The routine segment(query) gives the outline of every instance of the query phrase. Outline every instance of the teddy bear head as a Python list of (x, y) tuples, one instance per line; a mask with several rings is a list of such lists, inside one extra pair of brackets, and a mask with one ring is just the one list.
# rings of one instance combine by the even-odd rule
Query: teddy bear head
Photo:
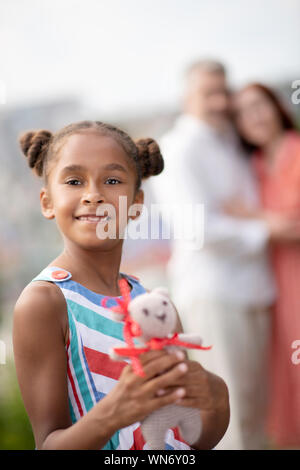
[(140, 338), (147, 341), (154, 337), (162, 338), (167, 336), (168, 334), (173, 333), (177, 323), (177, 315), (174, 307), (170, 300), (167, 289), (163, 287), (158, 287), (149, 292), (140, 295), (131, 300), (128, 307), (131, 318), (140, 325), (142, 333)]

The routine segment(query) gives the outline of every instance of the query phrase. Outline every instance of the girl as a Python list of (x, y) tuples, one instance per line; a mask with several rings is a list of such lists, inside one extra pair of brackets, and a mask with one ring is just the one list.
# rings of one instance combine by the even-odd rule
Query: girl
[[(222, 379), (204, 370), (199, 363), (187, 360), (182, 354), (168, 354), (163, 351), (151, 351), (142, 355), (141, 360), (147, 377), (141, 378), (133, 372), (130, 364), (110, 360), (108, 349), (122, 339), (122, 323), (113, 321), (109, 310), (101, 306), (102, 297), (109, 296), (108, 306), (116, 305), (115, 297), (120, 297), (118, 280), (124, 276), (131, 289), (131, 298), (146, 291), (136, 278), (119, 272), (123, 240), (121, 235), (130, 218), (126, 213), (126, 223), (119, 225), (119, 197), (125, 197), (128, 204), (143, 203), (142, 179), (160, 173), (163, 168), (163, 160), (155, 140), (145, 139), (134, 143), (126, 133), (112, 126), (99, 122), (84, 121), (67, 126), (55, 134), (45, 131), (27, 132), (19, 140), (30, 167), (45, 180), (40, 196), (42, 214), (48, 219), (55, 219), (64, 241), (64, 251), (27, 285), (17, 301), (14, 312), (13, 342), (17, 374), (26, 409), (32, 425), (37, 449), (147, 449), (140, 431), (139, 422), (151, 412), (165, 405), (177, 402), (185, 406), (193, 406), (202, 410), (203, 431), (199, 441), (193, 444), (193, 448), (211, 448), (221, 439), (227, 427), (229, 414), (227, 389)], [(109, 204), (115, 211), (116, 237), (98, 237), (98, 230), (108, 221), (96, 211)], [(177, 428), (168, 431), (166, 448), (183, 449), (191, 448), (180, 438)], [(179, 319), (177, 331), (183, 331)]]
[(234, 109), (237, 126), (243, 141), (251, 152), (253, 166), (256, 174), (261, 196), (262, 212), (260, 216), (269, 223), (271, 236), (270, 251), (278, 289), (277, 301), (272, 314), (272, 329), (270, 363), (270, 376), (268, 424), (269, 435), (277, 447), (300, 447), (300, 377), (299, 370), (292, 361), (293, 343), (300, 338), (300, 319), (299, 312), (300, 292), (299, 288), (300, 264), (300, 136), (291, 118), (273, 91), (262, 84), (251, 84), (239, 91), (234, 98)]

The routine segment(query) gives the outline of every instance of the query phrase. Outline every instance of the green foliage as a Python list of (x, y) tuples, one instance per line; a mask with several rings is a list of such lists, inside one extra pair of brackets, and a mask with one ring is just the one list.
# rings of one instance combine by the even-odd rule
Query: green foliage
[(0, 450), (21, 450), (34, 449), (35, 445), (30, 423), (27, 416), (19, 389), (14, 367), (12, 363), (8, 363), (4, 365), (0, 365)]

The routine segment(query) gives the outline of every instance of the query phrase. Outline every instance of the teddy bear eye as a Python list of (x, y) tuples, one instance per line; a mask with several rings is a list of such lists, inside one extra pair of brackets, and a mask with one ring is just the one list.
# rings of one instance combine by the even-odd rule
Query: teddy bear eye
[(142, 311), (147, 317), (149, 314), (149, 313), (148, 309), (144, 308), (143, 307)]
[(168, 305), (168, 302), (166, 301), (161, 302), (164, 304), (162, 305)]

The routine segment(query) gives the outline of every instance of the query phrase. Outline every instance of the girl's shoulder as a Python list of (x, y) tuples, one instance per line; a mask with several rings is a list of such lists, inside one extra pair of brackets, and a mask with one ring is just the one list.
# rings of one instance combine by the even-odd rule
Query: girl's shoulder
[(64, 270), (59, 270), (55, 267), (49, 265), (45, 268), (28, 283), (21, 293), (17, 301), (16, 306), (17, 310), (26, 310), (31, 308), (42, 312), (50, 311), (61, 312), (63, 309), (66, 310), (66, 302), (61, 290), (56, 284), (66, 279), (71, 278), (71, 274)]
[(60, 289), (53, 283), (45, 280), (36, 280), (35, 282), (31, 282), (24, 288), (19, 297), (17, 301), (16, 305), (26, 305), (28, 304), (33, 305), (35, 304), (40, 306), (44, 305), (45, 306), (50, 304), (56, 307), (60, 304), (63, 305), (64, 298), (62, 294)]
[(34, 282), (30, 282), (22, 291), (15, 305), (13, 315), (14, 319), (14, 323), (21, 323), (26, 329), (31, 327), (34, 324), (40, 324), (41, 328), (48, 328), (51, 324), (51, 329), (54, 324), (63, 331), (63, 335), (65, 335), (67, 320), (67, 309), (64, 297), (61, 291), (54, 283), (39, 280)]

